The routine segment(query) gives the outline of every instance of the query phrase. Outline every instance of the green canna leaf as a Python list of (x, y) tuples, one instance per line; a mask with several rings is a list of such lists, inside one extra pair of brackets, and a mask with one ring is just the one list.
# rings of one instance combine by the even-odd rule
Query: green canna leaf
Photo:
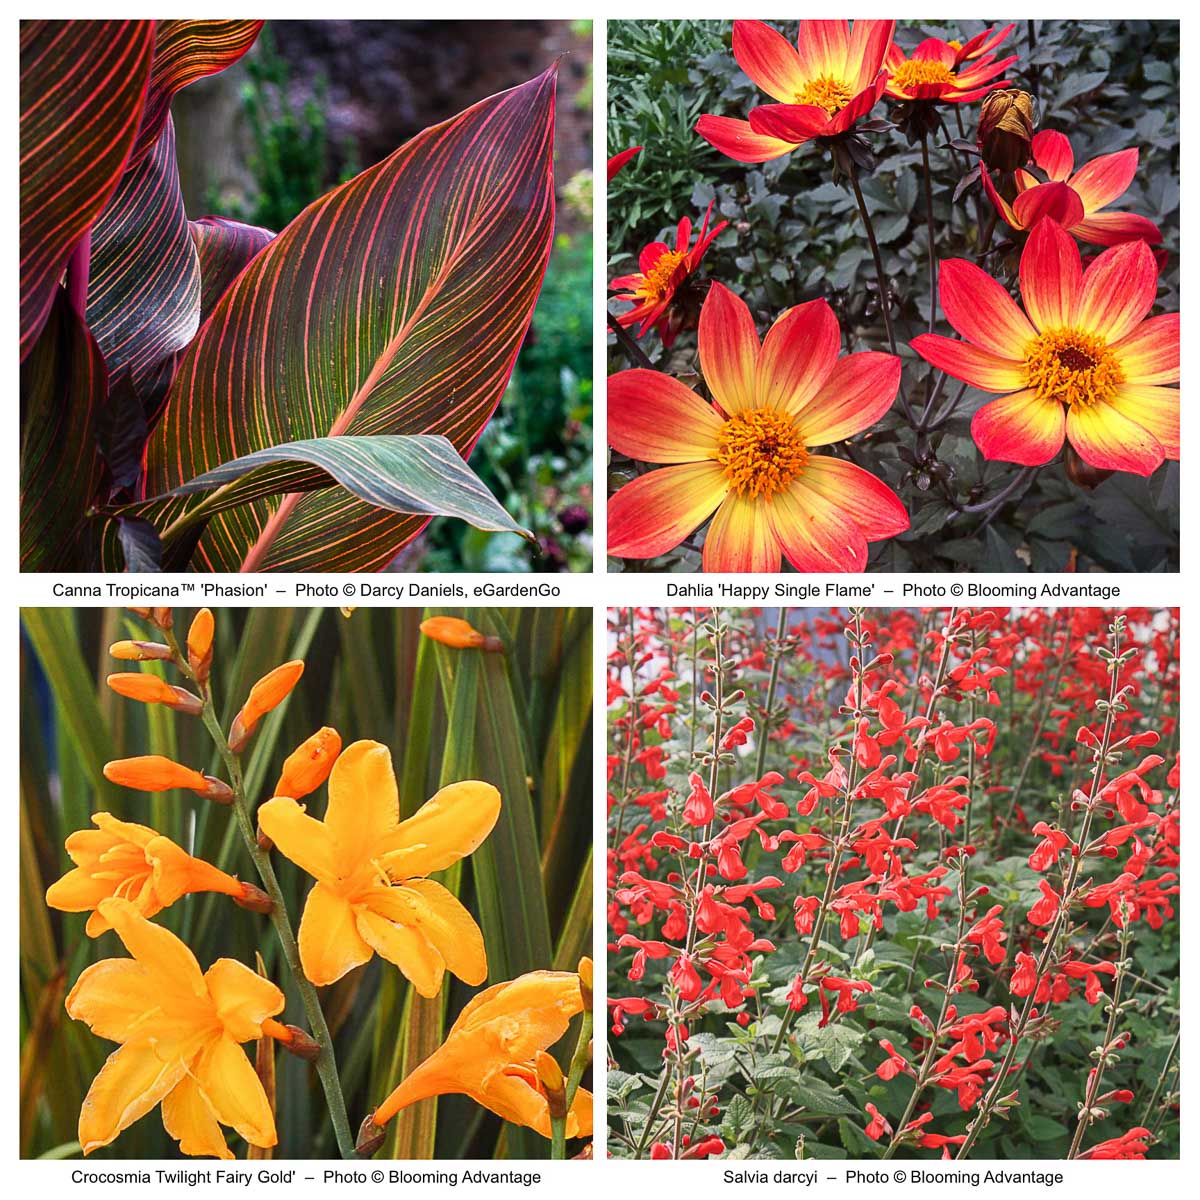
[[(541, 284), (551, 244), (554, 200), (552, 163), (555, 68), (489, 99), (420, 134), (387, 158), (313, 204), (261, 251), (226, 292), (181, 361), (162, 419), (148, 446), (144, 495), (163, 496), (227, 462), (286, 443), (343, 435), (432, 434), (447, 436), (462, 457), (469, 454), (505, 389)], [(429, 513), (386, 512), (371, 502), (330, 489), (264, 497), (214, 515), (189, 565), (198, 569), (380, 569), (423, 528)]]

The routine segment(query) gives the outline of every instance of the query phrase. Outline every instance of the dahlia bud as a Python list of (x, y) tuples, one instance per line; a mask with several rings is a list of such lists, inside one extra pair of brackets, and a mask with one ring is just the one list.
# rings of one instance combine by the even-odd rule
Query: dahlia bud
[(337, 731), (329, 727), (323, 727), (309, 738), (288, 757), (284, 764), (280, 778), (272, 795), (299, 799), (311, 793), (324, 783), (331, 771), (341, 749), (341, 739)]
[(1030, 94), (1018, 89), (1001, 89), (987, 94), (982, 101), (978, 129), (977, 144), (985, 165), (1000, 172), (1012, 172), (1025, 165), (1029, 158), (1034, 124), (1034, 103)]
[(191, 624), (187, 637), (188, 660), (198, 682), (202, 685), (207, 681), (211, 666), (214, 629), (214, 619), (210, 609), (204, 608), (197, 613)]
[(372, 1111), (362, 1122), (354, 1150), (359, 1158), (370, 1158), (377, 1152), (384, 1142), (386, 1135), (385, 1129), (374, 1123), (374, 1112)]

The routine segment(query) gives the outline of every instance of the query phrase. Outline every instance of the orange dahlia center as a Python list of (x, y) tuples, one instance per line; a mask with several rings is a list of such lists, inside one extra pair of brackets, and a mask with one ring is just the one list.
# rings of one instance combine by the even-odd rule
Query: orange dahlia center
[(933, 60), (907, 60), (898, 66), (892, 74), (891, 82), (902, 88), (910, 88), (918, 86), (939, 83), (954, 83), (956, 79), (954, 72), (942, 62)]
[(795, 103), (802, 105), (809, 105), (822, 108), (831, 116), (842, 110), (853, 97), (853, 88), (843, 80), (830, 76), (822, 76), (808, 81), (795, 97)]
[(1102, 338), (1081, 330), (1068, 328), (1044, 332), (1026, 347), (1025, 368), (1027, 386), (1035, 391), (1040, 399), (1058, 400), (1070, 407), (1076, 405), (1090, 406), (1111, 400), (1124, 379), (1119, 359)]
[(787, 415), (772, 409), (757, 409), (735, 414), (726, 421), (719, 432), (717, 458), (734, 492), (744, 498), (768, 498), (787, 486), (806, 465), (808, 455), (801, 435)]
[(678, 267), (686, 259), (686, 253), (677, 251), (666, 251), (644, 276), (644, 292), (650, 298), (657, 301), (667, 298), (671, 292), (671, 281)]

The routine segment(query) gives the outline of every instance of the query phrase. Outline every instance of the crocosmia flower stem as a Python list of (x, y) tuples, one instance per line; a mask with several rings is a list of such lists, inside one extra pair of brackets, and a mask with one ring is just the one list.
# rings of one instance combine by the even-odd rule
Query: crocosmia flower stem
[[(225, 764), (234, 795), (231, 806), (246, 848), (273, 903), (270, 917), (283, 951), (284, 958), (305, 1009), (312, 1035), (320, 1048), (315, 1065), (326, 1099), (340, 1154), (343, 1159), (356, 1158), (354, 1137), (351, 1131), (336, 1065), (332, 1039), (316, 992), (301, 968), (298, 946), (287, 911), (286, 903), (268, 854), (258, 844), (247, 798), (240, 756), (231, 751), (216, 712), (208, 681), (200, 684), (203, 706), (200, 716)], [(196, 678), (171, 629), (165, 633), (173, 649), (178, 667), (195, 682)]]

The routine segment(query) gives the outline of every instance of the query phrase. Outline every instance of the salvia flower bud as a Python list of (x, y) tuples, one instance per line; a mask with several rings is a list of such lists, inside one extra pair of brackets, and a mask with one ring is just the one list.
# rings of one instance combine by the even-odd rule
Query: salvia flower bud
[(1012, 172), (1023, 166), (1029, 159), (1034, 123), (1034, 103), (1030, 94), (1018, 89), (999, 89), (983, 97), (980, 113), (977, 144), (985, 166), (1001, 172)]

